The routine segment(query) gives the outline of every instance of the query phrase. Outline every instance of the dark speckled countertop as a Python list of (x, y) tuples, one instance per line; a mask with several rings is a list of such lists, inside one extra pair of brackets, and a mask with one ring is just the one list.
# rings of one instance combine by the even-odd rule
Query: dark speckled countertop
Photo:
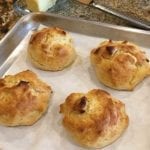
[(60, 2), (53, 8), (49, 10), (49, 12), (65, 16), (75, 17), (77, 18), (81, 18), (87, 20), (102, 22), (104, 22), (114, 24), (129, 26), (128, 22), (125, 21), (116, 17), (99, 10), (95, 8), (87, 6), (87, 5), (82, 4), (75, 0), (62, 0), (62, 2)]
[[(58, 0), (58, 2), (55, 6), (55, 7), (49, 10), (49, 12), (65, 16), (75, 17), (78, 18), (82, 18), (86, 20), (88, 20), (102, 22), (113, 24), (115, 24), (125, 26), (132, 26), (130, 23), (119, 18), (102, 11), (99, 10), (95, 8), (82, 4), (75, 0)], [(139, 18), (144, 21), (148, 21), (146, 22), (150, 23), (150, 0), (123, 0), (125, 1), (119, 0), (95, 0), (96, 3), (112, 8), (113, 8), (116, 10), (131, 16)]]

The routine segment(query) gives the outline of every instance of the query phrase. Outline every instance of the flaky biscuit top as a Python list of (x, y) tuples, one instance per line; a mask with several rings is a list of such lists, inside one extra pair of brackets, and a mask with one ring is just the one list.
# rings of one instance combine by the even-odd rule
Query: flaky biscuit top
[(137, 65), (135, 66), (146, 64), (144, 63), (149, 63), (149, 60), (145, 54), (145, 52), (140, 50), (140, 48), (134, 44), (131, 43), (127, 41), (116, 41), (108, 40), (110, 41), (106, 41), (102, 43), (101, 43), (99, 47), (95, 49), (93, 49), (92, 53), (99, 58), (99, 62), (102, 59), (115, 59), (119, 62), (121, 63), (123, 62), (127, 62), (131, 64), (132, 65)]
[(141, 81), (146, 77), (150, 75), (150, 62), (148, 57), (145, 53), (145, 52), (141, 50), (138, 46), (127, 41), (114, 41), (110, 40), (102, 43), (96, 48), (91, 51), (91, 61), (95, 69), (97, 77), (101, 82), (110, 87), (121, 90), (131, 90)]
[[(1, 115), (6, 116), (10, 116), (7, 118), (12, 119), (16, 115), (20, 115), (24, 116), (25, 115), (31, 111), (36, 111), (34, 110), (41, 112), (45, 109), (45, 103), (48, 99), (52, 91), (50, 87), (43, 82), (37, 78), (36, 74), (28, 70), (19, 73), (15, 75), (7, 75), (5, 78), (1, 79), (0, 80), (0, 117)], [(12, 121), (10, 120), (9, 120), (10, 122)]]
[(86, 140), (82, 143), (90, 142), (91, 143), (96, 141), (100, 136), (104, 137), (105, 132), (117, 124), (122, 116), (121, 108), (124, 107), (124, 104), (119, 101), (114, 101), (110, 94), (105, 91), (101, 90), (95, 90), (97, 89), (93, 90), (92, 90), (86, 94), (76, 93), (71, 94), (61, 106), (60, 112), (64, 114), (63, 125), (67, 128), (74, 134), (77, 136), (80, 136), (82, 140)]
[(38, 53), (45, 53), (46, 57), (50, 57), (63, 56), (67, 55), (67, 49), (69, 49), (69, 47), (72, 47), (72, 40), (70, 36), (63, 30), (59, 28), (55, 27), (51, 28), (45, 28), (41, 30), (36, 32), (32, 35), (30, 40), (29, 45), (34, 45), (33, 50), (35, 54), (36, 52), (38, 56)]
[(66, 67), (72, 64), (76, 57), (76, 53), (75, 50), (71, 36), (67, 32), (62, 29), (55, 27), (48, 27), (50, 28), (45, 28), (33, 33), (30, 39), (28, 47), (28, 56), (32, 63), (37, 67), (43, 70), (47, 70), (54, 71), (62, 70)]

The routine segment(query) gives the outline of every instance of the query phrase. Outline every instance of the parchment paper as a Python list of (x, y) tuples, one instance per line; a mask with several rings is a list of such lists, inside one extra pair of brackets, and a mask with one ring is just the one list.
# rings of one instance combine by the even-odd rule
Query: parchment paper
[[(33, 71), (43, 80), (52, 87), (54, 93), (47, 112), (41, 119), (32, 126), (12, 127), (6, 127), (0, 126), (0, 150), (85, 150), (76, 144), (67, 136), (65, 131), (61, 123), (62, 116), (59, 113), (59, 105), (64, 102), (65, 98), (72, 92), (87, 92), (92, 89), (96, 88), (100, 88), (105, 90), (115, 97), (121, 100), (125, 103), (126, 107), (126, 111), (129, 116), (130, 121), (128, 129), (124, 133), (119, 139), (112, 144), (102, 149), (105, 150), (150, 150), (150, 78), (147, 78), (136, 87), (133, 91), (129, 92), (113, 90), (99, 83), (92, 68), (90, 63), (89, 56), (91, 49), (95, 48), (98, 44), (104, 40), (103, 38), (97, 38), (74, 33), (70, 33), (74, 41), (74, 45), (75, 45), (78, 56), (75, 62), (70, 66), (62, 71), (55, 72), (45, 71), (40, 70), (35, 68), (30, 62), (27, 57), (26, 51), (31, 33), (29, 33), (25, 39), (20, 43), (16, 49), (21, 51), (19, 56), (9, 69), (6, 74), (14, 74), (21, 71), (28, 69)], [(147, 53), (150, 57), (150, 52), (147, 48), (143, 48)]]

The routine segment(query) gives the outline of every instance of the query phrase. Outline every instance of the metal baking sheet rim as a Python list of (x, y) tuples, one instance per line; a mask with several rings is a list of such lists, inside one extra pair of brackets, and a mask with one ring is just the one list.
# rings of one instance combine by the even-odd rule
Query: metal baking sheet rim
[(109, 39), (118, 40), (128, 40), (136, 43), (145, 47), (150, 47), (150, 31), (148, 31), (132, 28), (125, 27), (98, 22), (84, 20), (77, 18), (66, 17), (48, 13), (32, 13), (22, 17), (16, 24), (7, 34), (0, 42), (0, 72), (0, 76), (2, 76), (7, 70), (19, 54), (19, 52), (14, 53), (13, 51), (22, 40), (27, 34), (30, 30), (36, 30), (40, 24), (49, 25), (60, 27), (65, 29), (66, 30), (84, 34), (87, 35), (99, 37), (104, 37)]

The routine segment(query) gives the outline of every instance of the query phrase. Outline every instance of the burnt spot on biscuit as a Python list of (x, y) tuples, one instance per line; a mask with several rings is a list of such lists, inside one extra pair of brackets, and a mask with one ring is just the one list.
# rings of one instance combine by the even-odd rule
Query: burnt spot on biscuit
[(115, 47), (113, 46), (107, 46), (106, 48), (107, 52), (111, 55), (114, 53), (115, 49)]
[(6, 86), (5, 85), (4, 80), (2, 79), (0, 79), (0, 87)]
[(33, 44), (36, 40), (37, 39), (37, 35), (38, 33), (37, 34), (33, 34), (31, 37), (30, 42), (29, 40), (29, 44)]
[(82, 114), (83, 113), (85, 112), (85, 108), (87, 103), (87, 98), (84, 96), (80, 98), (75, 107), (75, 111), (77, 111), (77, 112)]
[(146, 62), (150, 62), (149, 59), (146, 58)]
[(66, 32), (63, 30), (61, 30), (61, 33), (62, 35), (66, 35)]
[(26, 85), (30, 82), (21, 80), (20, 81), (18, 84), (18, 86), (25, 85)]
[(82, 110), (86, 105), (86, 103), (87, 99), (84, 95), (80, 100), (79, 106)]
[(126, 44), (129, 42), (126, 40), (125, 40), (121, 43)]
[(112, 41), (113, 40), (109, 39), (109, 43), (112, 43)]
[(66, 35), (66, 32), (65, 31), (61, 29), (56, 27), (57, 28), (55, 28), (58, 33), (62, 35)]
[(27, 81), (20, 80), (17, 84), (11, 87), (11, 89), (13, 89), (17, 91), (18, 93), (19, 91), (26, 92), (29, 88), (29, 82)]
[(22, 87), (26, 89), (27, 87), (28, 89), (28, 86), (29, 82), (21, 80), (17, 85), (16, 87)]

